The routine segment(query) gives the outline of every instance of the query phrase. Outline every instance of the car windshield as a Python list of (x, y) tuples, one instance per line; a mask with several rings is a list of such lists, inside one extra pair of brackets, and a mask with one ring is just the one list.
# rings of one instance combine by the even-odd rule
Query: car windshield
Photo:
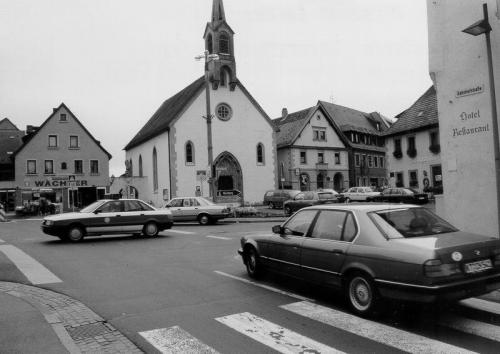
[(105, 200), (100, 200), (95, 202), (80, 210), (81, 213), (87, 213), (92, 212), (105, 202), (107, 201)]
[(425, 208), (399, 208), (401, 209), (384, 210), (370, 213), (369, 215), (386, 237), (390, 239), (401, 238), (407, 238), (434, 235), (458, 231), (457, 229)]

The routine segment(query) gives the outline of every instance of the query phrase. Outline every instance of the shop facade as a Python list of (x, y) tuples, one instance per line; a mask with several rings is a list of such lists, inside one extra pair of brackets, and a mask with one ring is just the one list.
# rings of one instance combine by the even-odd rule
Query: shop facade
[(28, 213), (63, 211), (70, 211), (79, 209), (103, 197), (109, 191), (109, 161), (111, 156), (90, 133), (65, 105), (61, 104), (39, 128), (33, 128), (26, 137), (25, 143), (15, 154), (15, 180), (16, 192), (15, 201), (17, 210), (23, 210)]

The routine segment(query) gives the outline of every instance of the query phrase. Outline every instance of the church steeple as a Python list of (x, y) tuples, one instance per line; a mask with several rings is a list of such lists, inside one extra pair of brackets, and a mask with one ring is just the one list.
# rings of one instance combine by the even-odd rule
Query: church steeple
[(205, 49), (211, 54), (218, 54), (220, 60), (214, 61), (210, 61), (208, 65), (209, 74), (209, 78), (212, 83), (212, 88), (217, 89), (221, 86), (229, 87), (233, 91), (237, 83), (236, 70), (236, 65), (234, 55), (234, 43), (233, 39), (234, 33), (230, 26), (227, 24), (222, 0), (213, 0), (211, 22), (207, 23), (206, 29), (203, 37), (205, 41)]

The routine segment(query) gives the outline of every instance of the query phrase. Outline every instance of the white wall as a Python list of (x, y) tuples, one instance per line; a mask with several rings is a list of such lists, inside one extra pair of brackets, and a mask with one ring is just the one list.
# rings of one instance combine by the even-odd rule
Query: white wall
[[(435, 81), (437, 94), (444, 187), (443, 210), (446, 218), (462, 230), (498, 236), (498, 215), (496, 193), (496, 179), (493, 149), (492, 117), (485, 38), (485, 34), (475, 37), (461, 32), (465, 28), (483, 18), (482, 2), (487, 2), (489, 9), (489, 19), (492, 27), (491, 38), (496, 76), (496, 93), (500, 93), (499, 83), (500, 79), (500, 28), (498, 16), (498, 1), (492, 0), (479, 1), (461, 0), (427, 0), (429, 33), (429, 72)], [(457, 91), (463, 91), (477, 87), (483, 88), (483, 92), (464, 96), (457, 95)], [(461, 134), (464, 130), (473, 129), (471, 134)], [(472, 115), (469, 120), (466, 115)]]

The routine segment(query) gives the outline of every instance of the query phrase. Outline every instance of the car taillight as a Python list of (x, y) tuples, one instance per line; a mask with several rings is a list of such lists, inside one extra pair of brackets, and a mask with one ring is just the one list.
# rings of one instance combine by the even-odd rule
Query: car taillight
[(443, 263), (437, 259), (429, 260), (424, 263), (424, 272), (425, 276), (430, 277), (444, 277), (452, 275), (461, 273), (461, 271), (458, 263)]
[(493, 253), (493, 258), (494, 266), (496, 267), (500, 267), (500, 249), (495, 249), (491, 252)]

